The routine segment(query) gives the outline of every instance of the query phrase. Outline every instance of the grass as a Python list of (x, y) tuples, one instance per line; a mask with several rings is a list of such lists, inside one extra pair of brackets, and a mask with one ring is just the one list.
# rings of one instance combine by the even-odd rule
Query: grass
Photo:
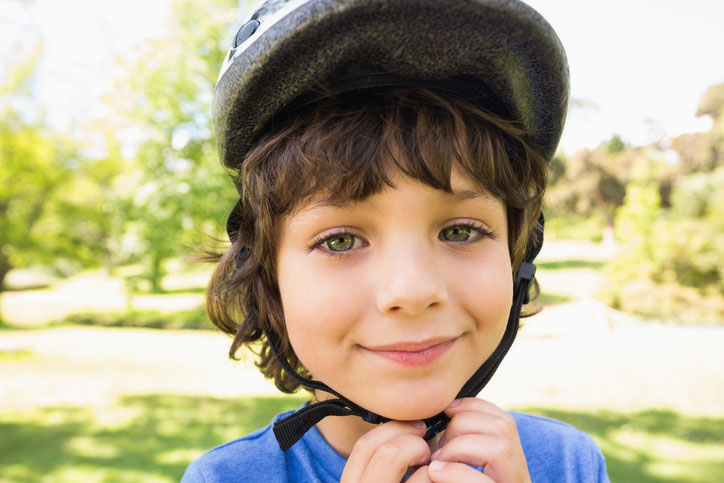
[[(0, 412), (0, 482), (87, 481), (146, 481), (157, 482), (178, 481), (190, 461), (215, 446), (266, 425), (276, 413), (298, 407), (302, 400), (300, 396), (274, 397), (250, 397), (235, 399), (173, 395), (138, 395), (121, 397), (113, 408), (96, 412), (88, 407), (62, 406)], [(665, 482), (684, 481), (698, 483), (724, 481), (724, 418), (706, 418), (686, 416), (667, 410), (652, 410), (627, 414), (613, 411), (560, 410), (535, 407), (522, 410), (566, 421), (593, 436), (605, 454), (611, 480), (617, 482)]]
[(102, 413), (95, 413), (91, 407), (62, 406), (0, 412), (0, 482), (85, 481), (113, 481), (178, 482), (189, 462), (220, 443), (236, 438), (268, 423), (276, 413), (298, 407), (302, 400), (298, 397), (252, 397), (234, 400), (220, 398), (167, 395), (122, 396), (114, 407)]
[(28, 360), (35, 358), (35, 353), (33, 351), (25, 349), (4, 349), (0, 346), (0, 363), (5, 362), (14, 362)]
[(685, 416), (671, 410), (655, 409), (628, 414), (614, 411), (570, 411), (545, 408), (527, 408), (525, 411), (565, 421), (590, 434), (596, 441), (606, 457), (608, 471), (611, 481), (644, 483), (655, 482), (680, 482), (699, 483), (724, 481), (724, 418)]
[(538, 301), (544, 305), (552, 305), (564, 303), (573, 301), (576, 299), (573, 297), (568, 295), (549, 292), (541, 292)]

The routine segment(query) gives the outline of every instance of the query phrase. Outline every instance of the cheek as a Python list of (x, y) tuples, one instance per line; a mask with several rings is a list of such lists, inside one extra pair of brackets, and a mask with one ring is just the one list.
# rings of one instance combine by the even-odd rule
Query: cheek
[(510, 260), (508, 255), (507, 248), (501, 245), (499, 249), (487, 251), (482, 257), (473, 262), (467, 261), (459, 265), (458, 275), (452, 278), (453, 289), (465, 309), (474, 316), (486, 333), (503, 333), (512, 303), (513, 285)]
[(347, 338), (354, 333), (356, 322), (362, 317), (364, 290), (361, 283), (353, 277), (341, 274), (337, 271), (333, 274), (316, 264), (309, 263), (302, 257), (279, 260), (278, 280), (286, 327), (294, 351), (304, 366), (317, 377), (321, 378), (328, 367), (340, 367), (336, 364), (344, 362), (337, 357), (335, 350), (343, 346)]

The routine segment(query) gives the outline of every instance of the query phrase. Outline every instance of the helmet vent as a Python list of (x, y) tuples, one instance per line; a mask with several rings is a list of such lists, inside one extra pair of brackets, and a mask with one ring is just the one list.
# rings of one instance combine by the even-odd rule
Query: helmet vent
[(236, 48), (255, 33), (260, 24), (259, 20), (250, 20), (241, 27), (235, 36), (232, 48)]

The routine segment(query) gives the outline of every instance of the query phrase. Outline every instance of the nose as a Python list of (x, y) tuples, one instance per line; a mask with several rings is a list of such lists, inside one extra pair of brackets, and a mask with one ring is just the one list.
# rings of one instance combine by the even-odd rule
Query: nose
[(397, 313), (409, 315), (419, 315), (427, 309), (440, 306), (448, 301), (448, 293), (444, 278), (438, 266), (432, 249), (427, 247), (422, 243), (412, 246), (408, 242), (403, 250), (388, 250), (387, 254), (380, 257), (378, 265), (377, 302), (378, 310), (384, 314)]

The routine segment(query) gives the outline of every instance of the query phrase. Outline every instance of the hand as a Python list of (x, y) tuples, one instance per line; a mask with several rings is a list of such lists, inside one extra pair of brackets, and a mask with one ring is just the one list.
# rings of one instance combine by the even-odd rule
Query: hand
[[(465, 398), (454, 401), (445, 411), (451, 420), (440, 443), (441, 448), (433, 454), (428, 470), (428, 474), (431, 480), (436, 483), (465, 482), (529, 483), (531, 481), (516, 425), (512, 415), (489, 402), (475, 398)], [(483, 466), (483, 473), (470, 466)]]
[(430, 460), (430, 450), (423, 437), (425, 433), (425, 424), (419, 421), (414, 422), (390, 421), (375, 428), (367, 433), (357, 440), (348, 459), (343, 472), (341, 483), (399, 483), (407, 473), (409, 468), (419, 466), (406, 482), (411, 483), (429, 482), (427, 464)]

